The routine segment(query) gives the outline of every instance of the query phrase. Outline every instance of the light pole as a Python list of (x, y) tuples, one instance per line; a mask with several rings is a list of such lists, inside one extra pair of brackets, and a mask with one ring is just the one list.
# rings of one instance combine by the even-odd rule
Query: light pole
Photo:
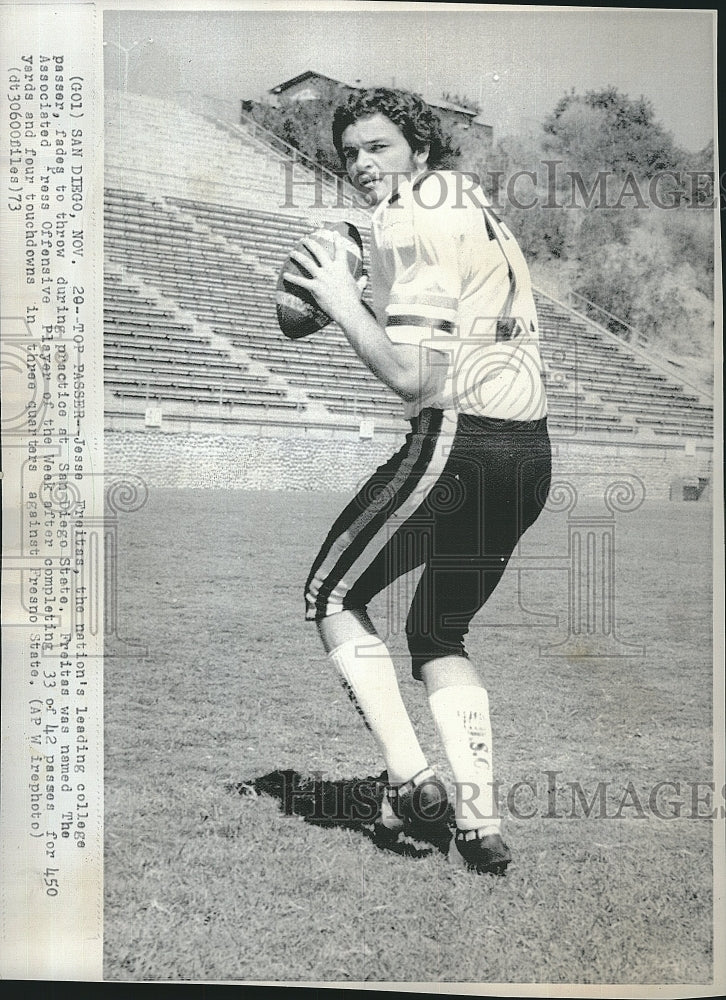
[(130, 53), (136, 48), (141, 45), (148, 44), (153, 44), (154, 39), (150, 37), (142, 40), (137, 40), (132, 43), (130, 47), (126, 47), (115, 41), (104, 41), (102, 46), (106, 47), (112, 45), (124, 54), (123, 92), (127, 92), (129, 63)]

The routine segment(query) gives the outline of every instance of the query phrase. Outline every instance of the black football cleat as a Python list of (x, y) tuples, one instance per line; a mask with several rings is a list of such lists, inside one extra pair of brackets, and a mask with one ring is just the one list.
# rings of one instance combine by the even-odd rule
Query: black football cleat
[(426, 841), (446, 851), (452, 835), (448, 824), (449, 802), (445, 787), (430, 768), (426, 768), (401, 785), (386, 785), (380, 820), (376, 827), (382, 837), (396, 840), (399, 833), (418, 841)]
[(481, 835), (480, 831), (469, 831), (457, 830), (450, 846), (449, 857), (451, 863), (458, 867), (464, 866), (481, 874), (490, 874), (498, 876), (504, 876), (507, 868), (512, 859), (510, 850), (498, 833), (485, 835)]

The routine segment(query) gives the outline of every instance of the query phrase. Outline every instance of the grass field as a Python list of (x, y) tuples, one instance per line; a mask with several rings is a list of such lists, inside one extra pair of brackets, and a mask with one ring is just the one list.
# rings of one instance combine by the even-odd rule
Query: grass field
[[(693, 817), (692, 783), (711, 781), (711, 627), (710, 508), (703, 503), (648, 506), (618, 518), (616, 599), (620, 637), (645, 646), (645, 656), (604, 659), (539, 654), (566, 634), (567, 582), (561, 568), (528, 573), (521, 584), (526, 608), (561, 615), (558, 628), (517, 609), (517, 574), (510, 571), (471, 632), (469, 653), (482, 666), (492, 702), (496, 776), (502, 783), (506, 838), (516, 859), (503, 879), (452, 870), (438, 851), (383, 850), (360, 826), (305, 821), (310, 800), (299, 794), (287, 816), (280, 795), (281, 772), (301, 783), (318, 774), (316, 789), (325, 793), (383, 769), (370, 738), (321, 654), (315, 628), (302, 622), (302, 583), (318, 545), (345, 498), (339, 495), (153, 489), (143, 510), (120, 517), (119, 633), (148, 646), (148, 656), (117, 656), (106, 660), (106, 978), (138, 980), (252, 980), (559, 983), (706, 983), (712, 977), (712, 822)], [(405, 698), (432, 764), (447, 783), (451, 778), (421, 686), (411, 681), (403, 636), (397, 627), (390, 639)], [(546, 512), (525, 540), (530, 552), (567, 553), (567, 516)], [(591, 799), (603, 781), (606, 815), (571, 808), (573, 782)], [(660, 781), (681, 782), (655, 802), (665, 816), (677, 811), (668, 801), (683, 801), (680, 817), (660, 819), (649, 805), (649, 791)], [(548, 780), (557, 797), (557, 818), (549, 816)], [(383, 597), (371, 613), (378, 622), (388, 609)]]

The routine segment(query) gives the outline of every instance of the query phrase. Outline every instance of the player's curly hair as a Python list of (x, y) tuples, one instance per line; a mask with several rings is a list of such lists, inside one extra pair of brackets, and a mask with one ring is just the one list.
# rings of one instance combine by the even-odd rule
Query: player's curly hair
[(451, 136), (444, 131), (439, 117), (418, 95), (407, 91), (379, 87), (353, 92), (345, 103), (335, 109), (332, 124), (333, 142), (341, 161), (345, 160), (342, 147), (342, 135), (347, 127), (359, 120), (380, 113), (394, 123), (401, 131), (413, 152), (417, 152), (429, 145), (428, 169), (445, 169), (454, 166), (460, 151), (453, 146)]

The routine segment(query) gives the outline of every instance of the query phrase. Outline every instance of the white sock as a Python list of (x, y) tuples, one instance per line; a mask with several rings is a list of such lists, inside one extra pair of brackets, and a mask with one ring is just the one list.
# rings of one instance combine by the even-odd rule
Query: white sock
[(348, 640), (328, 654), (340, 675), (347, 692), (378, 744), (383, 755), (391, 784), (403, 783), (425, 768), (427, 764), (400, 694), (394, 666), (387, 648), (377, 636), (369, 635), (364, 637)]
[(492, 786), (493, 775), (492, 762), (492, 738), (487, 690), (477, 685), (456, 685), (439, 689), (429, 696), (429, 704), (455, 779), (457, 790), (456, 821), (459, 830), (481, 830), (482, 835), (500, 832), (501, 822), (497, 815)]

